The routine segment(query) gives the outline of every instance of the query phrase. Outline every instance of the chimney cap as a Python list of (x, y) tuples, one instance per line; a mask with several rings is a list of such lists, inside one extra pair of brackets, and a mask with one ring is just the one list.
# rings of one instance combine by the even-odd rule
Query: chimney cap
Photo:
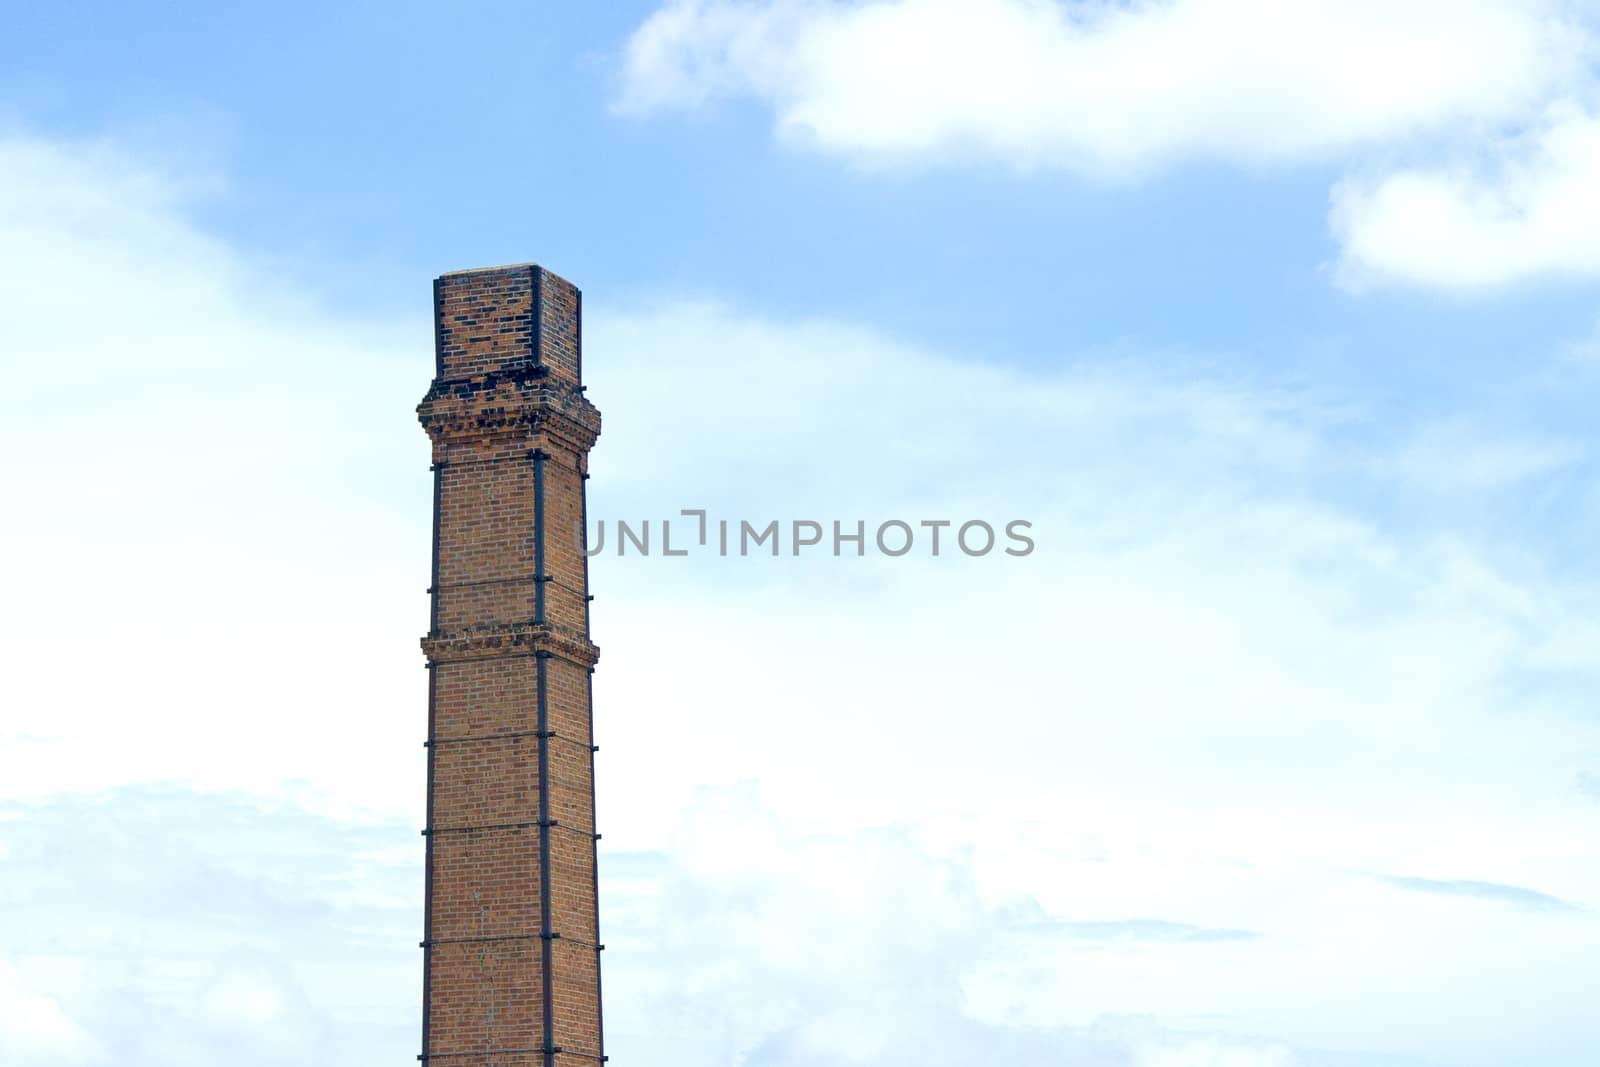
[(439, 277), (447, 277), (466, 274), (491, 273), (500, 271), (541, 267), (537, 262), (526, 262), (486, 267), (460, 269), (445, 272)]

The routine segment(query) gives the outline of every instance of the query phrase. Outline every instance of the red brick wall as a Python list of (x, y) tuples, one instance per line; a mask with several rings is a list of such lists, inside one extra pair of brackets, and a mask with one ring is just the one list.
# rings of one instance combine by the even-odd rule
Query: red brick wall
[(451, 1067), (593, 1064), (602, 1053), (590, 685), (597, 650), (588, 638), (587, 561), (573, 539), (583, 520), (587, 453), (599, 431), (599, 415), (581, 392), (581, 296), (573, 285), (533, 265), (450, 273), (436, 280), (437, 377), (417, 412), (434, 445), (435, 539), (430, 632), (422, 643), (429, 662), (429, 752), (423, 1058)]

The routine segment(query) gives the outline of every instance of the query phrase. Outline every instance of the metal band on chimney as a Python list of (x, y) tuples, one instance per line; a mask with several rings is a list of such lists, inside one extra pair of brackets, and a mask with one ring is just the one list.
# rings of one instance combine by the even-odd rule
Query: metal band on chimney
[[(595, 969), (597, 1025), (599, 1040), (599, 1060), (605, 1062), (604, 1045), (602, 969), (599, 964), (598, 953), (605, 946), (597, 943), (595, 947), (597, 954)], [(599, 912), (598, 845), (601, 835), (597, 832), (593, 836), (593, 847), (595, 851), (593, 867), (594, 930), (597, 941), (600, 936)], [(586, 693), (588, 718), (592, 737), (593, 725), (593, 682), (594, 668), (590, 667), (586, 673)], [(595, 756), (599, 746), (590, 744), (590, 784), (595, 782)], [(594, 792), (591, 788), (591, 827), (597, 826), (597, 804)], [(587, 556), (583, 564), (587, 574)]]
[(555, 1042), (554, 1029), (552, 923), (550, 860), (549, 791), (548, 652), (541, 652), (536, 655), (536, 692), (539, 741), (538, 770), (540, 839), (540, 910), (542, 1001), (546, 1067), (553, 1067)]

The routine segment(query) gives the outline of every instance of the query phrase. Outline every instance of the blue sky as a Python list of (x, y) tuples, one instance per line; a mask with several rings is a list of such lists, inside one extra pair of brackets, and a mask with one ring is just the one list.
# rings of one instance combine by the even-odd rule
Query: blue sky
[(429, 280), (447, 269), (536, 259), (585, 289), (589, 390), (608, 420), (594, 458), (591, 515), (656, 521), (693, 506), (733, 519), (1029, 518), (1040, 547), (1028, 558), (596, 559), (608, 1051), (620, 1062), (747, 1065), (1013, 1062), (1178, 1067), (1592, 1064), (1600, 1047), (1586, 991), (1600, 982), (1600, 736), (1591, 701), (1600, 667), (1593, 407), (1600, 394), (1600, 115), (1593, 8), (1554, 0), (1055, 3), (1050, 0), (684, 1), (584, 5), (35, 5), (6, 12), (0, 53), (0, 345), (10, 389), (8, 686), (0, 727), (0, 1060), (25, 1064), (281, 1063), (287, 1053), (375, 1064), (414, 1056), (419, 977), (422, 667), (428, 525), (427, 445), (411, 413), (430, 376)]

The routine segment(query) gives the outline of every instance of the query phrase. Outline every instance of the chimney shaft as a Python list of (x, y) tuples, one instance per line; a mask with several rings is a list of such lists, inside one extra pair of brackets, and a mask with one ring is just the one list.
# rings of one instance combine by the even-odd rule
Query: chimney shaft
[(583, 550), (587, 454), (600, 430), (600, 416), (581, 388), (581, 293), (567, 281), (530, 264), (448, 273), (434, 281), (437, 377), (417, 412), (433, 446), (434, 528), (430, 630), (422, 642), (429, 671), (427, 854), (422, 1059), (448, 1067), (561, 1067), (602, 1062), (591, 683), (598, 650), (589, 637), (587, 558)]

